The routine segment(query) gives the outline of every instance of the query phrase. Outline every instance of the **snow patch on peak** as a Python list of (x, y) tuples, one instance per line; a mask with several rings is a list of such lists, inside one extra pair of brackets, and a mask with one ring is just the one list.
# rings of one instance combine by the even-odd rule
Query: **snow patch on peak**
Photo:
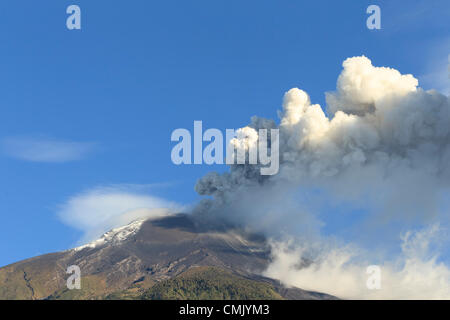
[(104, 234), (98, 239), (84, 245), (71, 249), (75, 251), (80, 251), (86, 248), (93, 249), (107, 244), (111, 244), (115, 245), (120, 243), (124, 241), (132, 235), (136, 234), (140, 229), (142, 225), (147, 219), (146, 218), (140, 219), (134, 221), (127, 225), (113, 229), (109, 231)]

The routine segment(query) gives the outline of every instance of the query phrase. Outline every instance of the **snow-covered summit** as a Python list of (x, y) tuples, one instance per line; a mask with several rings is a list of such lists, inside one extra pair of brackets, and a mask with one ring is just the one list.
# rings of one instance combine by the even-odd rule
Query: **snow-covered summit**
[(124, 241), (132, 235), (136, 234), (139, 230), (142, 225), (147, 219), (139, 219), (134, 221), (127, 225), (121, 227), (115, 228), (109, 231), (104, 234), (98, 239), (84, 245), (77, 247), (71, 250), (78, 251), (82, 250), (86, 248), (91, 248), (91, 249), (99, 247), (108, 244), (116, 245)]

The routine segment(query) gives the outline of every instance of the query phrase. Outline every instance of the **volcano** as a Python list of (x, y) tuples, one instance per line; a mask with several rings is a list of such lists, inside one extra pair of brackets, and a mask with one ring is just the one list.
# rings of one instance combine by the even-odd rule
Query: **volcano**
[[(297, 288), (286, 288), (279, 281), (260, 276), (270, 262), (270, 249), (265, 238), (260, 235), (247, 233), (238, 228), (226, 227), (208, 228), (205, 224), (189, 215), (179, 214), (151, 220), (137, 220), (125, 226), (107, 232), (98, 240), (70, 250), (42, 255), (0, 268), (0, 299), (197, 299), (335, 299), (335, 297), (322, 293), (308, 291)], [(77, 265), (81, 272), (81, 289), (67, 289), (67, 267)]]

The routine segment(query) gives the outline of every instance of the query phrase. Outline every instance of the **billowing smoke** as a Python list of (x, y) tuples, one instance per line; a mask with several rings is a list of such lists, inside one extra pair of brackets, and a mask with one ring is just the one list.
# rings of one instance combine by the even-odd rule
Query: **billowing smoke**
[[(376, 266), (372, 266), (370, 262), (371, 257), (367, 257), (367, 253), (349, 245), (340, 247), (321, 243), (315, 246), (310, 244), (306, 246), (293, 241), (277, 242), (272, 243), (272, 249), (273, 261), (263, 275), (278, 279), (283, 283), (305, 289), (325, 292), (346, 299), (450, 299), (450, 268), (443, 263), (438, 261), (439, 255), (432, 247), (442, 235), (442, 231), (437, 224), (423, 230), (405, 233), (402, 238), (401, 252), (397, 257), (384, 261)], [(371, 267), (379, 268), (379, 283), (371, 278)], [(301, 265), (301, 261), (313, 261), (313, 263)]]
[(358, 246), (363, 233), (372, 234), (380, 244), (388, 240), (396, 239), (407, 229), (439, 220), (444, 225), (448, 223), (446, 198), (450, 181), (450, 98), (434, 90), (425, 91), (418, 86), (418, 81), (411, 75), (403, 75), (395, 69), (373, 66), (368, 58), (362, 56), (350, 58), (344, 61), (335, 92), (326, 93), (326, 112), (317, 104), (312, 104), (307, 93), (294, 87), (285, 94), (279, 122), (253, 117), (250, 124), (242, 132), (251, 132), (250, 136), (240, 135), (242, 143), (234, 142), (235, 147), (249, 148), (259, 129), (279, 129), (279, 173), (272, 176), (261, 176), (259, 165), (231, 165), (229, 172), (223, 174), (209, 173), (198, 181), (194, 189), (201, 195), (211, 196), (196, 207), (194, 213), (241, 225), (279, 239), (286, 235), (305, 238), (310, 244), (322, 237), (321, 231), (327, 222), (323, 214), (324, 208), (330, 212), (343, 203), (350, 212), (356, 208), (361, 209), (363, 217), (353, 229), (361, 228), (359, 235), (351, 239)]
[[(396, 215), (410, 214), (429, 215), (435, 214), (436, 199), (441, 191), (448, 187), (450, 180), (450, 103), (448, 97), (436, 91), (425, 91), (417, 87), (418, 81), (411, 75), (402, 75), (394, 69), (374, 67), (369, 59), (363, 56), (347, 59), (343, 64), (344, 69), (338, 79), (336, 92), (326, 93), (328, 117), (319, 105), (311, 103), (308, 94), (296, 87), (285, 93), (279, 126), (270, 120), (253, 117), (248, 127), (255, 129), (266, 128), (278, 128), (280, 132), (280, 173), (273, 176), (261, 176), (257, 165), (231, 165), (230, 172), (223, 174), (211, 173), (199, 180), (195, 188), (199, 194), (212, 196), (214, 200), (206, 204), (214, 207), (228, 205), (244, 197), (247, 189), (264, 189), (303, 186), (325, 188), (352, 200), (368, 195), (376, 203), (385, 205), (384, 211)], [(244, 142), (235, 146), (247, 146)]]

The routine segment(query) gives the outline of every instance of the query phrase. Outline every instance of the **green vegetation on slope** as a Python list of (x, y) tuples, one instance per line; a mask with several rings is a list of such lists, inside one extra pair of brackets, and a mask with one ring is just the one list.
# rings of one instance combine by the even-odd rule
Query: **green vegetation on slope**
[(45, 299), (52, 300), (92, 300), (101, 299), (104, 295), (107, 289), (106, 286), (105, 279), (100, 276), (93, 275), (89, 275), (81, 278), (81, 289), (76, 289), (70, 290), (65, 287), (61, 290), (58, 290)]
[(230, 299), (234, 300), (277, 299), (283, 299), (270, 284), (263, 282), (256, 281), (232, 274), (219, 268), (210, 267), (194, 268), (176, 278), (161, 281), (149, 289), (142, 295), (141, 299), (158, 300), (156, 299), (169, 300), (215, 300)]

